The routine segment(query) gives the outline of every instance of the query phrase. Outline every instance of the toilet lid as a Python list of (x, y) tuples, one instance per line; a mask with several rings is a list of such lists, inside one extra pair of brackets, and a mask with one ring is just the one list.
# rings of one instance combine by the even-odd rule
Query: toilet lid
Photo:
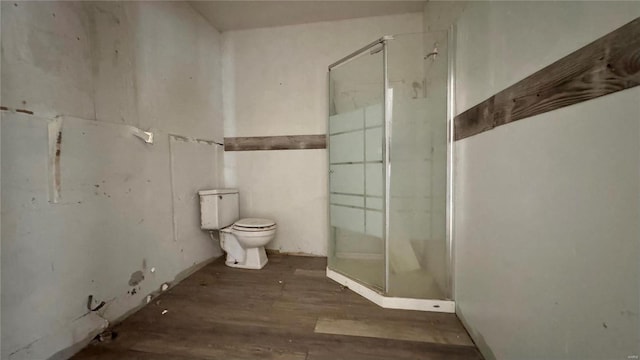
[(262, 229), (271, 227), (275, 225), (275, 222), (272, 220), (260, 218), (246, 218), (238, 221), (234, 223), (234, 228), (239, 229)]

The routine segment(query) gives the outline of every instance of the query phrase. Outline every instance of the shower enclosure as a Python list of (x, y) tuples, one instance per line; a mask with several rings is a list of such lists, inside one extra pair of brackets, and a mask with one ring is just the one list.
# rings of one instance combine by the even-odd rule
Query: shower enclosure
[(451, 208), (452, 102), (453, 87), (450, 48), (451, 31), (404, 34), (383, 37), (329, 66), (329, 116), (328, 127), (329, 185), (329, 238), (328, 276), (384, 307), (453, 312)]

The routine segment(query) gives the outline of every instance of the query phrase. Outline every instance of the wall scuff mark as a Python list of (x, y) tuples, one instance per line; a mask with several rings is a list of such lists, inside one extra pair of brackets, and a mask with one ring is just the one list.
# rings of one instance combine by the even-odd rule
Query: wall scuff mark
[(60, 195), (61, 186), (60, 173), (61, 142), (62, 140), (62, 118), (52, 120), (48, 124), (49, 162), (49, 178), (48, 187), (49, 203), (58, 203)]
[(132, 273), (128, 283), (131, 286), (135, 286), (137, 285), (144, 280), (144, 273), (141, 271), (135, 271), (137, 272)]
[(106, 303), (105, 301), (101, 301), (95, 308), (92, 307), (93, 303), (93, 295), (89, 295), (88, 298), (87, 307), (91, 312), (96, 311), (102, 308)]
[(141, 139), (145, 142), (151, 144), (152, 144), (154, 139), (154, 135), (152, 132), (148, 131), (144, 131), (140, 129), (135, 127), (131, 127), (132, 131), (133, 131), (133, 135)]
[(34, 112), (29, 110), (23, 109), (16, 109), (15, 111), (19, 113), (23, 113), (31, 115), (35, 114), (34, 113)]
[(222, 143), (217, 142), (213, 140), (209, 140), (196, 138), (185, 136), (173, 134), (169, 134), (170, 138), (171, 138), (177, 141), (190, 142), (201, 143), (199, 144), (217, 145), (224, 146), (224, 144)]

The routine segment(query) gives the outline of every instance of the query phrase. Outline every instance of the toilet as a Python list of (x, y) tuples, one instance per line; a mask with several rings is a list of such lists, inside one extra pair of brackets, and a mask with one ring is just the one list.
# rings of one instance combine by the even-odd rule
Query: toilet
[(277, 227), (276, 223), (272, 220), (259, 218), (249, 218), (239, 219), (239, 194), (237, 189), (214, 189), (199, 191), (201, 215), (201, 229), (210, 231), (219, 230), (221, 247), (226, 253), (226, 265), (231, 267), (247, 269), (262, 269), (268, 261), (264, 246), (274, 239)]

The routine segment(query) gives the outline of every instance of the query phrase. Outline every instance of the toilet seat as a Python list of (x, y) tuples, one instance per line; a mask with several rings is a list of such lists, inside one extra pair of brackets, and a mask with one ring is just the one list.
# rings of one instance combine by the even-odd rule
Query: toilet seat
[(232, 229), (236, 231), (245, 232), (260, 232), (274, 230), (278, 227), (273, 220), (268, 219), (256, 218), (246, 218), (237, 221), (232, 225)]

